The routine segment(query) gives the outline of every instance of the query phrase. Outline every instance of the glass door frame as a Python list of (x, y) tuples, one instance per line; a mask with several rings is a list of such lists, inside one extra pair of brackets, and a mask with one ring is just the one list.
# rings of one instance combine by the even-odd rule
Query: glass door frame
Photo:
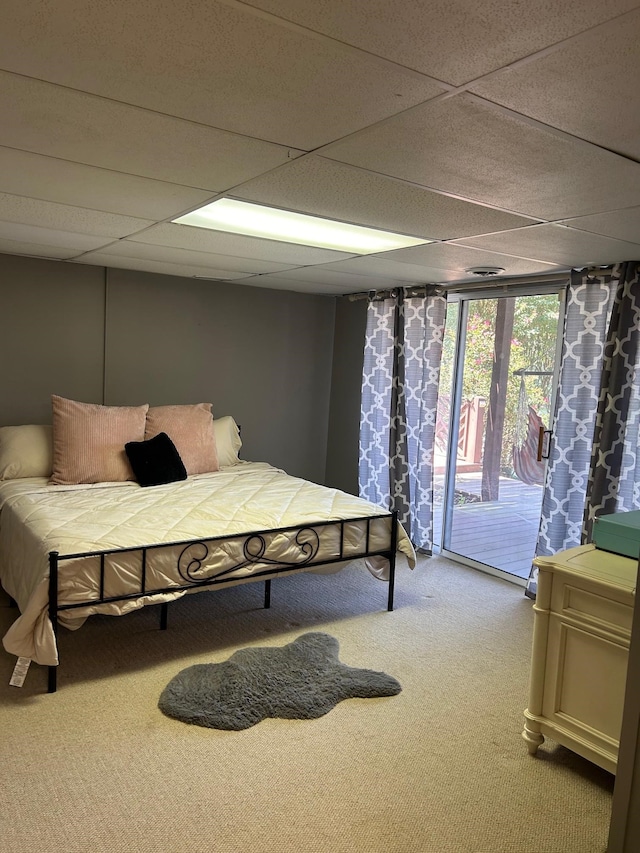
[(467, 566), (507, 580), (526, 588), (527, 580), (445, 548), (444, 543), (447, 532), (451, 530), (453, 518), (457, 449), (463, 388), (464, 356), (467, 339), (467, 323), (469, 315), (469, 303), (477, 300), (527, 296), (536, 296), (557, 293), (559, 302), (558, 325), (550, 407), (551, 414), (549, 428), (553, 429), (553, 418), (555, 410), (561, 361), (563, 330), (567, 289), (570, 277), (566, 274), (524, 283), (504, 284), (500, 286), (459, 288), (447, 292), (447, 302), (457, 302), (459, 306), (457, 321), (455, 348), (455, 368), (452, 375), (451, 402), (449, 418), (443, 498), (442, 523), (439, 552), (442, 556)]

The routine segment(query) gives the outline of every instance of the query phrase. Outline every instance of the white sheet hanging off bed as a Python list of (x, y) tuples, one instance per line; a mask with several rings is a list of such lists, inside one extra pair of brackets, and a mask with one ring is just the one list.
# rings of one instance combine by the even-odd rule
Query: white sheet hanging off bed
[[(195, 476), (180, 482), (145, 489), (133, 482), (70, 486), (49, 485), (44, 477), (0, 482), (0, 580), (6, 592), (18, 602), (21, 613), (2, 640), (6, 651), (50, 666), (58, 663), (55, 638), (48, 616), (48, 552), (68, 554), (202, 539), (335, 520), (373, 516), (385, 511), (368, 501), (294, 477), (265, 463), (241, 463), (214, 473)], [(88, 557), (60, 563), (59, 603), (81, 602), (99, 597), (95, 568), (98, 557)], [(78, 628), (92, 612), (119, 615), (148, 604), (172, 600), (185, 594), (184, 590), (60, 612), (60, 623), (71, 629)], [(111, 559), (105, 578), (104, 597), (137, 592), (140, 556), (126, 552)], [(178, 564), (182, 547), (157, 550), (147, 569), (146, 590), (185, 585)], [(359, 556), (363, 549), (364, 523), (353, 522), (345, 525), (343, 553), (346, 562)], [(371, 522), (370, 549), (384, 548), (389, 536), (389, 518)], [(416, 554), (403, 528), (399, 525), (397, 546), (413, 569)], [(227, 585), (249, 581), (255, 569), (251, 563), (231, 573)], [(297, 562), (287, 538), (283, 536), (278, 560)], [(202, 567), (202, 578), (216, 573), (215, 553), (211, 551)], [(368, 562), (371, 573), (385, 579), (385, 565), (375, 558)], [(233, 558), (242, 563), (242, 546), (229, 545)], [(329, 537), (316, 557), (329, 556), (331, 543)]]

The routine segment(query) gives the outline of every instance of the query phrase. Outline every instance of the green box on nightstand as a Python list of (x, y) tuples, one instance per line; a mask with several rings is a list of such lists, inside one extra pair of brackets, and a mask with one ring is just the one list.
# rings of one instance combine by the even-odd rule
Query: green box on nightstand
[(640, 559), (640, 511), (627, 511), (603, 515), (595, 518), (592, 537), (596, 548), (636, 559)]

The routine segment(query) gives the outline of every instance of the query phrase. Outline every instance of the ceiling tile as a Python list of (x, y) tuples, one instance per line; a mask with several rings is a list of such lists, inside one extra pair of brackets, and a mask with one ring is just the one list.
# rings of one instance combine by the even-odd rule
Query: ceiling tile
[(107, 4), (75, 4), (68, 14), (34, 14), (29, 4), (16, 4), (4, 10), (0, 35), (0, 53), (6, 70), (245, 135), (302, 149), (311, 149), (441, 93), (444, 88), (436, 82), (362, 52), (348, 49), (336, 42), (284, 24), (274, 18), (255, 15), (249, 8), (208, 0), (192, 0), (186, 15), (184, 6), (171, 0), (158, 0), (143, 13), (129, 0), (112, 0)]
[(346, 292), (364, 291), (375, 288), (391, 287), (406, 284), (404, 280), (380, 276), (375, 277), (370, 275), (337, 271), (322, 267), (310, 267), (312, 268), (295, 269), (279, 274), (280, 280), (295, 280), (319, 284), (323, 283), (338, 288), (346, 288)]
[(337, 296), (352, 292), (359, 292), (359, 289), (351, 290), (345, 285), (336, 285), (324, 282), (315, 282), (302, 280), (287, 276), (286, 278), (277, 274), (258, 276), (241, 281), (240, 284), (255, 287), (284, 290), (319, 295), (330, 295)]
[(430, 266), (436, 270), (445, 270), (464, 279), (464, 273), (467, 268), (479, 266), (496, 266), (504, 268), (505, 275), (512, 276), (553, 272), (563, 268), (558, 265), (536, 260), (511, 256), (503, 253), (462, 246), (454, 242), (450, 243), (436, 243), (394, 251), (375, 256), (382, 259), (397, 260), (409, 264)]
[(74, 258), (71, 262), (85, 264), (155, 273), (185, 277), (210, 277), (215, 280), (228, 281), (247, 278), (244, 273), (236, 273), (226, 270), (215, 270), (195, 265), (182, 264), (144, 258), (134, 258), (126, 256), (121, 256), (97, 252), (95, 253), (88, 253), (78, 258)]
[(0, 192), (0, 220), (83, 234), (90, 234), (118, 238), (134, 233), (154, 224), (152, 220), (141, 219), (65, 205)]
[[(435, 284), (439, 282), (465, 280), (469, 277), (465, 272), (467, 268), (481, 266), (496, 266), (504, 268), (504, 276), (532, 275), (539, 273), (557, 272), (560, 268), (556, 265), (514, 257), (506, 257), (495, 252), (483, 252), (465, 248), (452, 243), (434, 243), (429, 246), (421, 246), (415, 248), (434, 249), (430, 253), (420, 256), (420, 263), (397, 262), (390, 259), (391, 252), (386, 253), (386, 257), (379, 256), (364, 258), (359, 258), (330, 265), (327, 269), (366, 275), (389, 277), (398, 281)], [(401, 249), (404, 258), (411, 257), (412, 249)]]
[(76, 233), (13, 222), (0, 221), (0, 235), (3, 239), (45, 246), (56, 246), (76, 251), (83, 251), (97, 248), (102, 246), (112, 238), (107, 237)]
[(374, 256), (361, 257), (322, 266), (320, 269), (325, 272), (333, 271), (374, 278), (386, 278), (395, 285), (402, 283), (427, 283), (432, 280), (427, 277), (428, 268), (421, 264), (405, 263), (394, 259), (396, 251)]
[(292, 149), (218, 130), (196, 123), (175, 118), (0, 71), (0, 145), (164, 181), (218, 192), (286, 162), (300, 153)]
[(633, 7), (634, 0), (607, 2), (600, 0), (571, 0), (560, 3), (531, 1), (525, 4), (502, 0), (479, 4), (477, 0), (437, 0), (427, 3), (414, 0), (392, 3), (387, 0), (367, 0), (365, 15), (361, 5), (337, 0), (253, 0), (250, 4), (327, 35), (451, 83), (459, 85), (544, 47), (602, 22)]
[(120, 240), (102, 249), (102, 254), (160, 261), (175, 264), (201, 267), (216, 270), (224, 270), (241, 273), (245, 275), (273, 272), (289, 269), (291, 265), (262, 260), (250, 259), (178, 248), (152, 245), (124, 240)]
[(543, 219), (557, 219), (633, 205), (640, 196), (640, 165), (586, 143), (555, 133), (550, 129), (519, 118), (472, 95), (463, 95), (414, 108), (382, 124), (324, 148), (321, 155), (343, 162), (407, 180), (472, 200), (476, 199), (500, 208)]
[(586, 216), (573, 219), (567, 219), (559, 223), (578, 229), (635, 243), (640, 243), (640, 206), (590, 216)]
[(340, 252), (239, 235), (196, 227), (174, 224), (163, 224), (154, 227), (132, 239), (138, 242), (161, 246), (170, 246), (204, 252), (209, 252), (243, 258), (250, 258), (297, 266), (331, 262), (349, 258), (353, 255)]
[(622, 260), (640, 259), (640, 243), (630, 243), (556, 224), (534, 226), (524, 229), (476, 238), (466, 239), (460, 242), (466, 245), (549, 261), (553, 260), (568, 266), (588, 266), (615, 263)]
[(176, 216), (182, 212), (203, 204), (211, 198), (211, 193), (177, 185), (147, 179), (7, 148), (0, 147), (0, 186), (4, 192), (68, 205), (157, 221)]
[[(472, 87), (472, 91), (526, 115), (612, 150), (640, 160), (640, 110), (633, 107), (640, 89), (640, 8), (631, 13), (595, 30), (583, 34), (558, 50), (541, 56), (532, 61), (496, 74)], [(627, 103), (630, 109), (620, 108)]]
[(0, 252), (7, 254), (17, 255), (32, 256), (40, 258), (62, 260), (72, 256), (75, 252), (61, 245), (56, 246), (39, 243), (30, 243), (21, 241), (6, 239), (0, 236)]
[(506, 213), (430, 191), (424, 188), (369, 172), (321, 157), (309, 155), (247, 182), (232, 193), (234, 197), (359, 224), (432, 239), (443, 239), (509, 229), (530, 224), (536, 220)]

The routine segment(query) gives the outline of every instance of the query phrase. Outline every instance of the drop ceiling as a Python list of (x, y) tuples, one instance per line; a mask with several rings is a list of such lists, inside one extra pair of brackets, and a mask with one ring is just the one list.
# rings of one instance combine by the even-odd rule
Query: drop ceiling
[[(526, 5), (507, 0), (359, 0), (211, 0), (91, 3), (80, 0), (24, 1), (4, 7), (0, 43), (0, 252), (75, 263), (121, 268), (268, 288), (337, 295), (426, 282), (453, 284), (474, 280), (468, 268), (491, 265), (505, 270), (498, 278), (545, 276), (573, 268), (640, 259), (640, 4), (626, 0), (531, 0)], [(179, 225), (170, 221), (222, 195), (416, 236), (434, 242), (364, 257)]]

